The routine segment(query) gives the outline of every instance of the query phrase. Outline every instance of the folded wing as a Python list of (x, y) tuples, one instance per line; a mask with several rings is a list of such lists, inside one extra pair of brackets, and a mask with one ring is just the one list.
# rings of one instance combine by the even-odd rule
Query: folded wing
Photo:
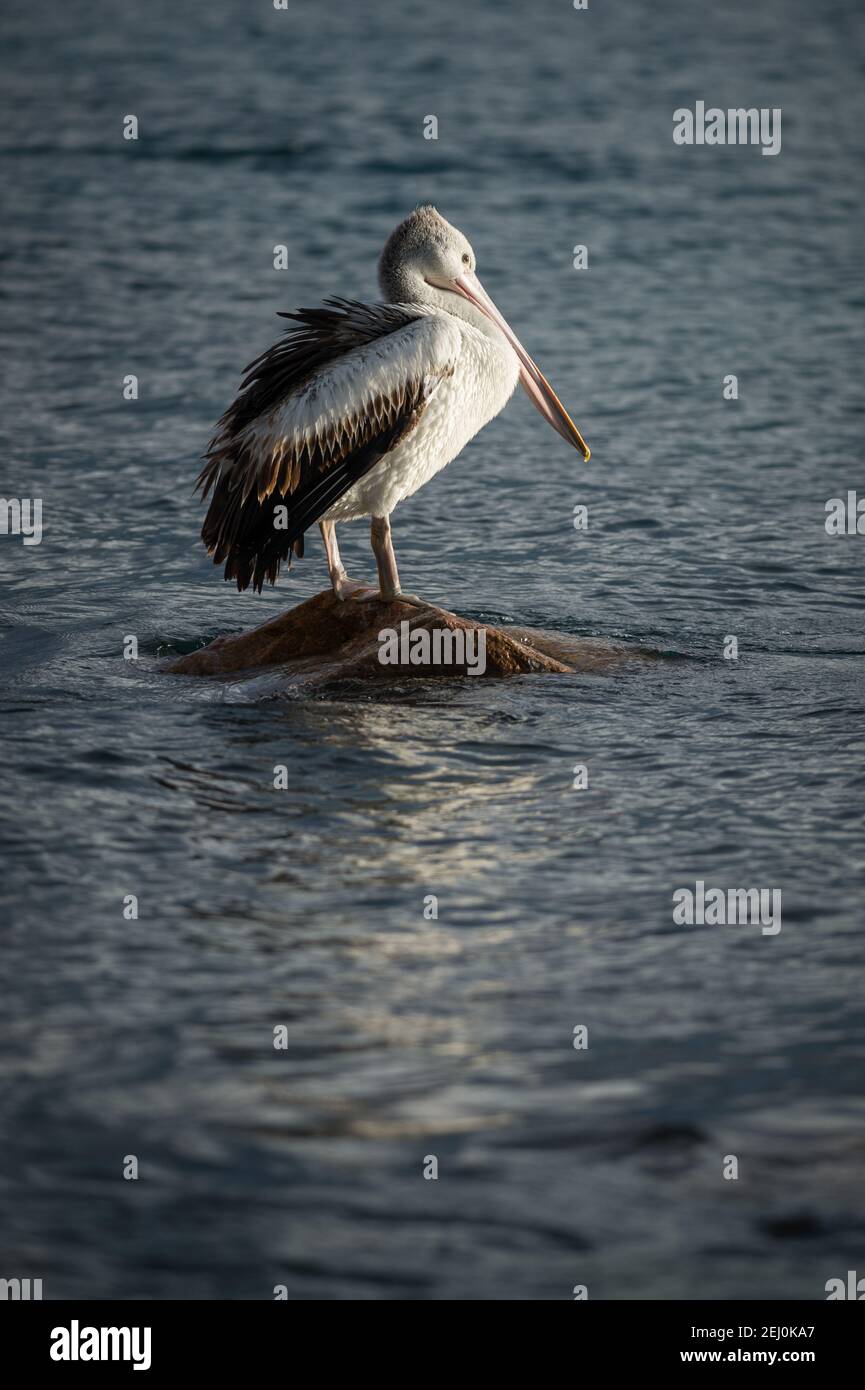
[(460, 347), (459, 329), (443, 317), (406, 305), (372, 305), (333, 299), (323, 308), (283, 315), (300, 323), (248, 367), (239, 395), (220, 421), (197, 482), (204, 498), (213, 492), (201, 535), (216, 564), (225, 564), (225, 579), (235, 579), (239, 590), (275, 582), (282, 562), (303, 553), (303, 532), (323, 516), (346, 491), (416, 429), (436, 388), (454, 369)]

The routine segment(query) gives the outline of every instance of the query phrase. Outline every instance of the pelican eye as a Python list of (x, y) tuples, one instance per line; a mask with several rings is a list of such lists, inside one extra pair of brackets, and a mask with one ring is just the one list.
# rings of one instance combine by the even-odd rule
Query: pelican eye
[(467, 252), (462, 254), (462, 262), (465, 266), (470, 264), (470, 256)]

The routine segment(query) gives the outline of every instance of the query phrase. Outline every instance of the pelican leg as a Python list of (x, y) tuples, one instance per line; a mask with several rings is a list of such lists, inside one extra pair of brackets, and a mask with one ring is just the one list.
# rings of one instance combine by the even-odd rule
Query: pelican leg
[(328, 570), (334, 594), (342, 601), (354, 596), (375, 593), (373, 586), (349, 579), (343, 566), (340, 555), (333, 521), (324, 520), (319, 523), (326, 553)]
[(426, 609), (435, 606), (413, 594), (407, 594), (401, 591), (396, 559), (392, 543), (392, 537), (389, 516), (371, 518), (371, 542), (376, 561), (379, 580), (379, 591), (356, 596), (359, 601), (377, 600), (382, 601), (398, 600), (411, 606)]

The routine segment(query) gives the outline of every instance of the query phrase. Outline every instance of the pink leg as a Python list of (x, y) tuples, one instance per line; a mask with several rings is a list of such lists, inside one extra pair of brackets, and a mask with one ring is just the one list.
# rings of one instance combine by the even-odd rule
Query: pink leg
[(334, 594), (343, 601), (351, 597), (374, 592), (372, 586), (348, 578), (341, 560), (333, 521), (320, 521), (320, 528), (326, 552), (328, 570)]
[(414, 607), (429, 608), (434, 606), (413, 594), (406, 594), (401, 591), (396, 559), (393, 547), (389, 516), (371, 518), (371, 542), (376, 561), (379, 580), (379, 591), (357, 596), (360, 600), (377, 599), (385, 601), (398, 600)]

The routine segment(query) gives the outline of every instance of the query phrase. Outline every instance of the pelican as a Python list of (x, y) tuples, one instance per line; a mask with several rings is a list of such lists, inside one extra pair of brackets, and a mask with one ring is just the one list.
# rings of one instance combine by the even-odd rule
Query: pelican
[[(588, 461), (590, 450), (552, 388), (481, 285), (473, 249), (465, 236), (430, 206), (421, 206), (395, 228), (386, 243), (377, 269), (384, 303), (364, 303), (339, 297), (325, 300), (325, 307), (279, 314), (298, 323), (247, 367), (238, 396), (219, 421), (196, 484), (204, 499), (213, 491), (201, 534), (208, 551), (240, 591), (275, 583), (282, 562), (303, 555), (305, 531), (319, 522), (332, 589), (339, 600), (397, 599), (427, 607), (416, 595), (402, 593), (391, 535), (390, 513), (459, 454), (471, 438), (503, 409), (520, 381), (543, 418)], [(336, 523), (371, 517), (371, 542), (378, 574), (378, 588), (349, 578), (339, 557)]]

